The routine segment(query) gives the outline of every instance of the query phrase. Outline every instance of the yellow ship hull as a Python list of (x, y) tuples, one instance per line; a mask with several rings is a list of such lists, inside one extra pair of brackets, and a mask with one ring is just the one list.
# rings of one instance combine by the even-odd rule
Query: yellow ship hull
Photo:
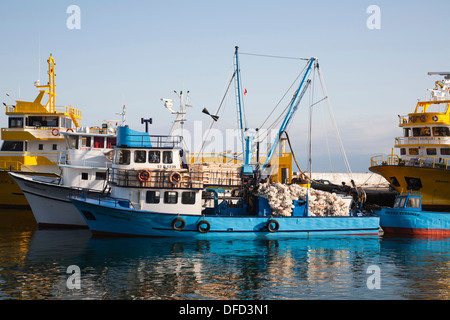
[[(422, 196), (422, 206), (424, 210), (443, 211), (450, 211), (450, 170), (444, 169), (408, 166), (396, 165), (381, 165), (369, 167), (369, 170), (373, 172), (381, 175), (399, 192), (406, 192), (411, 189), (412, 182), (413, 184), (413, 191), (420, 192)], [(410, 184), (408, 186), (408, 180)]]
[[(0, 208), (11, 209), (31, 209), (22, 191), (18, 185), (8, 173), (11, 171), (1, 170), (0, 173)], [(39, 175), (50, 176), (57, 176), (52, 174), (39, 173)], [(20, 171), (16, 171), (22, 174), (37, 174)], [(16, 172), (15, 170), (11, 172)]]

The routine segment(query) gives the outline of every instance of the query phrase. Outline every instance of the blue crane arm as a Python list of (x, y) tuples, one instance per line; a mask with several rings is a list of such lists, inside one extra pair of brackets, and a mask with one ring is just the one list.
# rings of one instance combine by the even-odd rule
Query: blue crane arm
[(287, 113), (279, 130), (277, 137), (272, 145), (268, 155), (264, 164), (262, 168), (263, 169), (269, 164), (280, 139), (281, 135), (286, 129), (291, 121), (299, 103), (306, 89), (310, 82), (306, 80), (311, 70), (313, 65), (316, 58), (313, 57), (309, 60), (308, 65), (298, 89), (295, 94), (292, 100)]

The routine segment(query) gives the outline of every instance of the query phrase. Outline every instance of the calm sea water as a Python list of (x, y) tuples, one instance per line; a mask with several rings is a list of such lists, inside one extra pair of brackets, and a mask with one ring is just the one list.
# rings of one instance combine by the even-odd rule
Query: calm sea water
[[(251, 300), (328, 299), (344, 300), (353, 299), (450, 299), (450, 239), (423, 239), (399, 237), (366, 237), (344, 236), (322, 238), (269, 240), (263, 239), (231, 239), (206, 241), (135, 238), (94, 238), (88, 230), (37, 230), (30, 212), (8, 211), (2, 210), (0, 216), (0, 300), (37, 299), (60, 300), (176, 299), (180, 300), (227, 299)], [(74, 280), (79, 275), (79, 284)]]

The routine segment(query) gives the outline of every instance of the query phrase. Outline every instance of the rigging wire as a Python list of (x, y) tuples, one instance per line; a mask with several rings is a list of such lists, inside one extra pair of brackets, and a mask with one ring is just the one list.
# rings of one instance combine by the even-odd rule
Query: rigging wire
[[(224, 94), (217, 110), (215, 114), (217, 115), (222, 107), (226, 97), (234, 78), (236, 74), (236, 72), (234, 71), (228, 84)], [(216, 121), (212, 120), (211, 119), (211, 123), (209, 127), (205, 137), (203, 140), (202, 145), (200, 149), (194, 162), (195, 163), (197, 162), (199, 157), (201, 153), (204, 148), (206, 142), (212, 127)]]
[(263, 57), (274, 58), (286, 59), (299, 60), (309, 61), (310, 60), (309, 58), (291, 57), (282, 56), (270, 55), (259, 54), (251, 53), (244, 53), (240, 52), (241, 55), (247, 55)]

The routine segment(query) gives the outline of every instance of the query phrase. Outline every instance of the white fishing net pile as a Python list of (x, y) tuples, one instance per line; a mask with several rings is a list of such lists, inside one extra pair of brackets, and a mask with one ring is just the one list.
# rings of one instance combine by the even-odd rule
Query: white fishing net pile
[[(256, 195), (267, 199), (272, 210), (274, 216), (292, 216), (293, 200), (306, 200), (307, 188), (295, 184), (287, 185), (279, 183), (269, 184), (271, 183), (260, 183)], [(349, 209), (347, 204), (339, 197), (334, 193), (326, 192), (309, 188), (309, 216), (349, 216)]]

